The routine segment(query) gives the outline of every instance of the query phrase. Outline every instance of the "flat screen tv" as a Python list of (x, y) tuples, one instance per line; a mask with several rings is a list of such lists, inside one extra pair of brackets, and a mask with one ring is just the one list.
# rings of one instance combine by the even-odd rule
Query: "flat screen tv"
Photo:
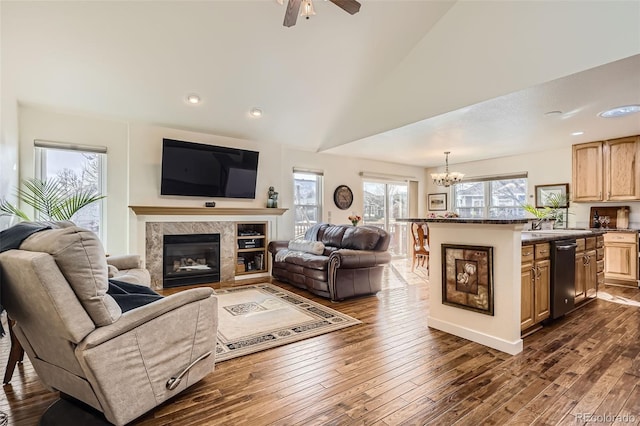
[(161, 195), (201, 196), (212, 197), (245, 198), (251, 199), (255, 198), (255, 193), (259, 152), (167, 139), (163, 139), (161, 186)]

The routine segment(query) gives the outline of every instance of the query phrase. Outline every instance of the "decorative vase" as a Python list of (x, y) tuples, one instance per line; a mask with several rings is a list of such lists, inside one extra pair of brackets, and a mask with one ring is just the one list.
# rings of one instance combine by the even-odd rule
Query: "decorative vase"
[(359, 221), (354, 220), (352, 221), (351, 221), (353, 226), (357, 226), (358, 222)]

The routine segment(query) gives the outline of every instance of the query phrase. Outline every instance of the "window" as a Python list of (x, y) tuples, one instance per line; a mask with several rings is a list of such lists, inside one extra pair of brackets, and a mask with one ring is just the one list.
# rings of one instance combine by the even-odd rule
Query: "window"
[[(55, 178), (60, 180), (68, 190), (80, 189), (86, 189), (105, 195), (105, 177), (106, 148), (100, 147), (80, 146), (42, 141), (35, 141), (36, 157), (36, 164), (35, 177), (42, 180)], [(104, 216), (105, 198), (82, 208), (71, 218), (77, 225), (95, 232), (104, 241)]]
[(407, 223), (396, 221), (396, 218), (403, 218), (408, 216), (408, 187), (407, 183), (365, 181), (363, 184), (364, 196), (363, 215), (363, 224), (381, 227), (391, 234), (389, 249), (393, 256), (405, 256), (407, 253)]
[(521, 205), (526, 204), (527, 188), (527, 178), (526, 174), (512, 176), (489, 178), (465, 181), (454, 186), (453, 190), (454, 210), (460, 217), (467, 218), (525, 218), (525, 212)]
[(322, 172), (301, 171), (294, 169), (293, 177), (294, 183), (294, 209), (295, 213), (294, 234), (295, 239), (303, 238), (306, 231), (311, 227), (321, 221), (322, 217), (321, 203), (322, 195)]

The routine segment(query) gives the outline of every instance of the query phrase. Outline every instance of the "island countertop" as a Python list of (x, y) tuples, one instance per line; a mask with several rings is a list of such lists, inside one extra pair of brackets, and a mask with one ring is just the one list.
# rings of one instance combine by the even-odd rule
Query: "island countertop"
[(397, 218), (396, 221), (401, 222), (415, 222), (438, 223), (484, 224), (489, 224), (493, 225), (498, 224), (525, 224), (531, 220), (529, 219), (491, 219), (481, 218), (477, 219), (467, 218)]

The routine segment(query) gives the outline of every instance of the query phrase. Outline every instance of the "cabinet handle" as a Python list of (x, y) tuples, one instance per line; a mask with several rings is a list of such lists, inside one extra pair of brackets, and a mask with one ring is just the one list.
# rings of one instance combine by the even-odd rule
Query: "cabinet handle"
[(523, 256), (528, 256), (532, 255), (532, 252), (527, 252), (523, 254), (525, 255)]
[(540, 253), (541, 254), (546, 253), (549, 251), (547, 250), (540, 250), (539, 254)]

